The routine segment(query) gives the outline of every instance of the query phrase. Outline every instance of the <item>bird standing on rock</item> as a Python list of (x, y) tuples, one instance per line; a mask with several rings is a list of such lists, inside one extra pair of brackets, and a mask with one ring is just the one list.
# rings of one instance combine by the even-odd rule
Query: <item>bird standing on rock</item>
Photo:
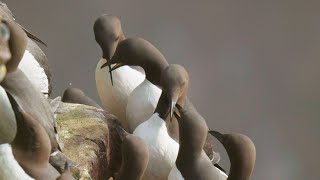
[[(117, 71), (117, 68), (123, 66), (123, 65), (138, 66), (142, 67), (146, 75), (146, 79), (130, 94), (126, 111), (127, 115), (127, 120), (129, 125), (129, 129), (133, 132), (136, 127), (143, 122), (150, 118), (154, 112), (161, 94), (161, 89), (162, 87), (160, 83), (161, 73), (168, 65), (167, 61), (161, 53), (149, 42), (143, 39), (139, 38), (128, 38), (121, 42), (120, 42), (114, 55), (111, 60), (104, 64), (103, 68), (112, 64), (116, 64), (111, 70), (113, 73)], [(176, 118), (166, 118), (166, 124), (170, 137), (171, 137), (178, 142), (179, 140), (179, 126)], [(211, 139), (207, 139), (206, 142), (205, 151), (210, 158), (213, 158), (215, 153), (213, 150), (213, 142)], [(172, 107), (172, 112), (173, 114), (174, 107)]]
[(137, 126), (133, 133), (135, 135), (141, 138), (148, 145), (149, 149), (149, 161), (147, 169), (143, 178), (145, 180), (151, 179), (160, 180), (167, 179), (169, 174), (171, 170), (174, 165), (178, 152), (179, 148), (179, 144), (170, 137), (167, 130), (165, 120), (168, 116), (172, 117), (173, 112), (172, 107), (174, 107), (176, 103), (183, 104), (187, 92), (188, 76), (178, 77), (177, 78), (176, 74), (171, 73), (171, 67), (177, 65), (169, 65), (161, 74), (160, 84), (163, 89), (155, 111), (153, 115), (146, 121)]
[(127, 65), (138, 66), (142, 67), (145, 72), (146, 76), (143, 82), (140, 84), (133, 90), (128, 99), (128, 103), (126, 109), (126, 118), (129, 126), (129, 130), (133, 132), (137, 126), (147, 120), (153, 114), (156, 107), (161, 94), (161, 90), (158, 86), (160, 85), (160, 75), (162, 70), (166, 68), (168, 64), (165, 58), (157, 48), (147, 41), (140, 38), (130, 38), (120, 42), (114, 55), (110, 61), (102, 67), (113, 64), (117, 64), (111, 68), (112, 73), (116, 73), (120, 68), (122, 66)]
[(121, 25), (119, 18), (111, 15), (103, 15), (98, 17), (94, 24), (94, 30), (95, 38), (97, 42), (101, 48), (102, 52), (102, 58), (97, 65), (95, 72), (96, 85), (99, 96), (103, 106), (107, 111), (113, 114), (118, 117), (123, 127), (128, 128), (128, 125), (126, 119), (126, 109), (128, 98), (131, 92), (142, 82), (144, 78), (144, 74), (137, 70), (128, 66), (121, 67), (118, 71), (111, 74), (108, 69), (101, 69), (102, 65), (111, 59), (117, 47), (119, 42), (123, 41), (125, 38)]

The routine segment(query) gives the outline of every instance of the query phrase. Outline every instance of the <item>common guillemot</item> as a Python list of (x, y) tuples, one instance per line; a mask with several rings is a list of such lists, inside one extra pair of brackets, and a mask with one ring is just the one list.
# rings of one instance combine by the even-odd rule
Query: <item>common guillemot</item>
[(228, 180), (250, 180), (255, 165), (256, 155), (256, 151), (255, 146), (251, 139), (249, 137), (242, 134), (235, 133), (227, 134), (223, 134), (217, 131), (209, 131), (210, 135), (211, 134), (219, 140), (225, 148), (229, 157), (230, 161), (230, 169), (229, 173)]
[(123, 33), (120, 20), (116, 16), (108, 15), (103, 15), (98, 17), (94, 24), (94, 28), (95, 38), (97, 42), (101, 48), (102, 52), (102, 58), (97, 65), (95, 73), (96, 85), (99, 96), (103, 106), (106, 110), (118, 117), (122, 125), (127, 129), (128, 125), (126, 119), (126, 109), (128, 98), (132, 91), (142, 82), (144, 78), (144, 74), (137, 70), (128, 66), (121, 67), (117, 72), (113, 72), (111, 77), (107, 68), (101, 69), (102, 65), (111, 59), (119, 43), (125, 39), (124, 33)]
[[(206, 139), (208, 133), (208, 129), (207, 125), (205, 121), (202, 117), (196, 110), (190, 102), (186, 97), (189, 83), (189, 77), (187, 72), (182, 66), (178, 65), (171, 65), (166, 69), (167, 73), (167, 81), (165, 81), (164, 86), (181, 86), (181, 88), (177, 88), (172, 102), (177, 102), (176, 105), (180, 113), (179, 124), (179, 142), (180, 144), (178, 156), (174, 166), (171, 171), (168, 177), (168, 180), (182, 180), (186, 179), (213, 180), (222, 180), (227, 178), (226, 174), (214, 166), (211, 161), (205, 153), (203, 149)], [(218, 158), (219, 160), (219, 156), (217, 153)], [(180, 89), (184, 89), (183, 91)]]
[[(160, 81), (161, 71), (169, 65), (165, 58), (159, 50), (149, 42), (141, 38), (129, 38), (119, 43), (118, 47), (114, 55), (111, 60), (106, 63), (103, 67), (113, 64), (117, 64), (111, 68), (112, 73), (117, 72), (119, 67), (125, 65), (140, 66), (145, 71), (146, 77), (144, 81), (133, 90), (128, 99), (128, 103), (126, 109), (126, 116), (130, 131), (133, 132), (137, 126), (147, 120), (153, 113), (156, 107), (162, 91), (160, 87)], [(178, 127), (175, 121), (167, 121), (167, 126), (169, 131), (169, 135), (176, 140), (178, 140)], [(172, 125), (176, 125), (176, 127), (172, 127)]]
[(149, 149), (149, 161), (148, 166), (143, 179), (153, 179), (158, 180), (167, 179), (170, 172), (175, 163), (179, 148), (179, 144), (169, 136), (167, 129), (165, 120), (168, 116), (172, 117), (174, 111), (172, 110), (176, 103), (183, 104), (187, 91), (187, 83), (188, 79), (184, 76), (176, 76), (177, 74), (172, 73), (170, 69), (178, 65), (170, 65), (162, 71), (161, 75), (160, 84), (163, 89), (155, 111), (153, 115), (146, 121), (137, 126), (133, 133), (135, 135), (141, 138), (148, 145)]
[(122, 128), (119, 126), (117, 126), (116, 129), (121, 139), (122, 143), (121, 148), (122, 154), (122, 158), (121, 167), (118, 174), (117, 175), (116, 179), (119, 180), (141, 180), (147, 167), (149, 159), (149, 153), (148, 146), (144, 143), (142, 139), (138, 137), (128, 133)]

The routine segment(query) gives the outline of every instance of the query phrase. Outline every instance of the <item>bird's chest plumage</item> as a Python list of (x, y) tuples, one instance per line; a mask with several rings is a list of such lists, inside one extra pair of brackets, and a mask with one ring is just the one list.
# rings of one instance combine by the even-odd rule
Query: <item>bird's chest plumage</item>
[(110, 112), (118, 117), (123, 125), (127, 127), (126, 116), (126, 109), (128, 98), (132, 91), (143, 81), (145, 76), (140, 72), (128, 66), (124, 66), (112, 72), (113, 82), (113, 87), (111, 83), (111, 78), (109, 72), (109, 68), (105, 68), (101, 69), (101, 67), (106, 61), (105, 59), (101, 59), (97, 65), (95, 73), (96, 85), (99, 96), (102, 104), (104, 108)]
[(161, 94), (161, 89), (151, 83), (147, 80), (144, 80), (142, 83), (133, 90), (128, 99), (128, 102), (126, 110), (126, 116), (129, 126), (130, 130), (133, 131), (139, 125), (149, 119), (154, 112), (155, 109)]
[(143, 123), (138, 126), (133, 133), (134, 135), (138, 136), (148, 145), (149, 151), (149, 161), (145, 175), (143, 179), (167, 179), (169, 173), (173, 166), (176, 159), (178, 153), (179, 145), (168, 135), (165, 123), (156, 113), (150, 117), (150, 119)]
[(7, 180), (34, 180), (30, 176), (25, 173), (25, 172), (18, 163), (13, 156), (11, 146), (8, 144), (4, 144), (0, 145), (0, 179)]
[(27, 77), (30, 81), (36, 87), (43, 93), (48, 94), (49, 92), (49, 83), (48, 78), (44, 70), (40, 65), (35, 58), (30, 52), (26, 50), (22, 59), (18, 67), (21, 71), (22, 70)]

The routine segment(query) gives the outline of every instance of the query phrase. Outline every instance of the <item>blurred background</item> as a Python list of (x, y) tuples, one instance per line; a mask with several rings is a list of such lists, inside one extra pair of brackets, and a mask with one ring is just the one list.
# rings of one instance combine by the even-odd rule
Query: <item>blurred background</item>
[[(85, 1), (73, 0), (37, 0), (4, 0), (15, 15), (16, 20), (48, 44), (48, 48), (39, 45), (46, 52), (53, 70), (54, 96), (62, 95), (63, 91), (69, 86), (80, 88), (93, 98), (99, 102), (95, 84), (94, 73), (96, 65), (101, 56), (100, 48), (94, 40), (93, 25), (95, 18), (104, 13), (116, 15), (121, 18), (122, 26), (127, 37), (141, 37), (153, 43), (165, 56), (169, 62), (183, 65), (189, 72), (191, 79), (189, 94), (190, 98), (207, 121), (210, 128), (224, 132), (238, 132), (248, 135), (255, 143), (257, 150), (257, 160), (252, 180), (315, 180), (320, 178), (318, 173), (320, 145), (320, 20), (319, 1), (273, 0), (265, 1), (243, 0), (231, 1), (227, 0), (197, 1), (186, 0), (172, 1), (165, 0), (159, 1), (135, 0), (118, 1), (96, 0)], [(229, 161), (220, 143), (218, 149), (222, 156), (222, 166), (229, 170)]]

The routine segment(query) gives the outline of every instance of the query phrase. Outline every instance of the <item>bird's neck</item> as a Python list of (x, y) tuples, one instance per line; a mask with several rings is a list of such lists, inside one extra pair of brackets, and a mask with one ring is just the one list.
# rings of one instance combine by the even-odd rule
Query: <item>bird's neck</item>
[(167, 97), (166, 96), (164, 92), (163, 91), (159, 99), (156, 109), (155, 108), (155, 113), (158, 113), (160, 118), (165, 120), (169, 114), (170, 107), (169, 107), (170, 105), (168, 104), (170, 104)]
[(230, 164), (231, 164), (229, 173), (228, 180), (239, 180), (237, 179), (246, 180), (250, 180), (251, 175), (253, 170), (253, 165), (250, 160), (250, 157), (244, 156), (240, 156), (240, 154), (236, 152), (233, 152), (233, 156), (232, 154), (231, 157), (229, 151), (228, 153), (230, 160)]
[(168, 66), (168, 63), (164, 60), (157, 60), (159, 61), (154, 61), (151, 63), (147, 63), (141, 66), (144, 70), (146, 75), (146, 79), (150, 81), (153, 84), (157, 86), (161, 86), (160, 85), (161, 72)]

